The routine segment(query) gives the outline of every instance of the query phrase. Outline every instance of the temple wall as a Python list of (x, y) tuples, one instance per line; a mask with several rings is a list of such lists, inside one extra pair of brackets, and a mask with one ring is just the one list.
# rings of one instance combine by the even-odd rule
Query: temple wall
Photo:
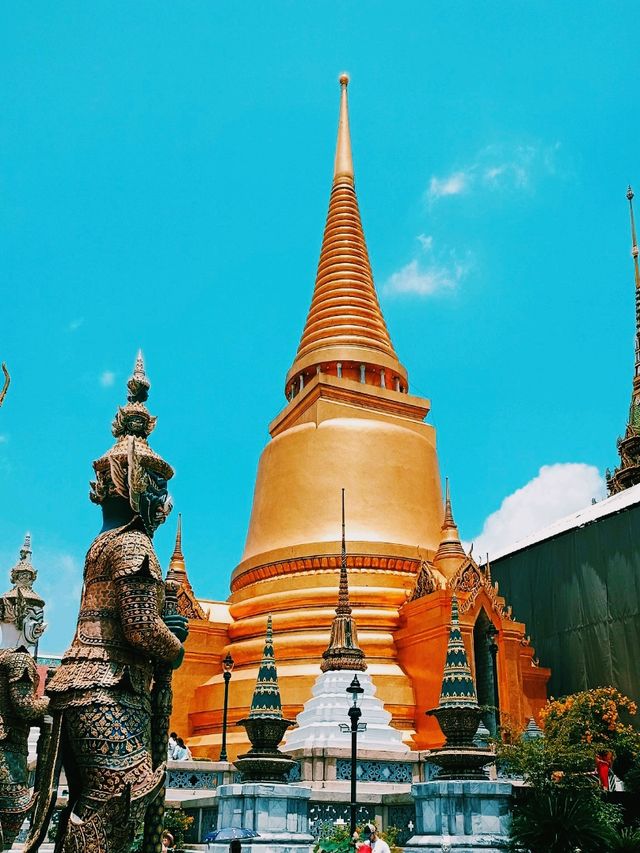
[(492, 574), (519, 618), (525, 620), (541, 662), (552, 669), (549, 691), (557, 696), (610, 684), (637, 700), (640, 695), (640, 655), (636, 652), (640, 645), (640, 504), (636, 503), (620, 511), (570, 529), (492, 562)]
[[(443, 745), (444, 738), (436, 720), (425, 713), (437, 706), (442, 683), (442, 676), (449, 634), (452, 591), (445, 588), (408, 603), (401, 610), (399, 629), (395, 635), (399, 663), (412, 681), (416, 697), (413, 744), (415, 749), (432, 749)], [(499, 633), (496, 637), (501, 723), (522, 731), (530, 717), (538, 719), (539, 711), (546, 700), (546, 686), (550, 670), (532, 666), (532, 648), (522, 645), (525, 638), (525, 626), (512, 620), (498, 609), (484, 592), (480, 592), (469, 609), (464, 612), (464, 604), (470, 593), (457, 591), (460, 604), (460, 627), (472, 672), (475, 678), (476, 666), (473, 637), (474, 626), (482, 608)]]

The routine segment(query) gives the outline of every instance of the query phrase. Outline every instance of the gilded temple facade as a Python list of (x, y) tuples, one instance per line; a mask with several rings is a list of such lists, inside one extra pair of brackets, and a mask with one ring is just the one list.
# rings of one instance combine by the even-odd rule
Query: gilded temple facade
[[(285, 379), (286, 404), (269, 426), (270, 439), (260, 458), (244, 555), (231, 576), (231, 593), (227, 603), (196, 600), (190, 585), (182, 599), (191, 623), (185, 662), (174, 678), (174, 729), (186, 734), (194, 756), (216, 758), (220, 750), (224, 685), (221, 660), (230, 651), (235, 663), (229, 698), (228, 752), (231, 759), (247, 745), (245, 733), (235, 725), (249, 709), (263, 648), (265, 620), (272, 614), (283, 715), (293, 720), (311, 695), (330, 636), (341, 569), (340, 504), (342, 488), (346, 492), (347, 567), (351, 605), (368, 672), (385, 707), (410, 748), (437, 746), (443, 739), (436, 722), (424, 713), (438, 704), (453, 594), (459, 600), (461, 629), (471, 661), (483, 680), (478, 692), (492, 705), (495, 692), (489, 673), (496, 671), (502, 718), (522, 727), (543, 705), (549, 671), (537, 666), (523, 625), (515, 621), (490, 578), (462, 549), (448, 496), (443, 506), (434, 427), (426, 422), (430, 401), (410, 393), (408, 374), (395, 352), (377, 297), (355, 189), (347, 99), (348, 77), (342, 76), (338, 136), (329, 207), (313, 295), (297, 352)], [(177, 547), (171, 563), (188, 585), (181, 549)], [(489, 637), (495, 637), (497, 664), (488, 659)]]

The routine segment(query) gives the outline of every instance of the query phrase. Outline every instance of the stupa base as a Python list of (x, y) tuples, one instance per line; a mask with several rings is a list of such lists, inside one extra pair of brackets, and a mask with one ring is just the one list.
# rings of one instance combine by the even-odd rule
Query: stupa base
[[(286, 784), (245, 783), (219, 786), (217, 794), (219, 806), (217, 828), (239, 827), (258, 833), (256, 838), (242, 840), (242, 853), (310, 853), (315, 839), (308, 832), (308, 820), (310, 789)], [(229, 841), (209, 844), (207, 849), (215, 853), (228, 853)]]
[(511, 782), (482, 780), (437, 780), (431, 782), (415, 784), (412, 789), (416, 810), (416, 834), (409, 839), (404, 849), (406, 853), (426, 853), (430, 851), (458, 853), (471, 853), (482, 850), (486, 853), (499, 853), (509, 833), (512, 786)]
[(252, 751), (238, 757), (234, 763), (235, 767), (239, 770), (244, 783), (285, 783), (290, 772), (298, 762), (284, 755), (277, 753), (259, 753)]
[(479, 780), (487, 779), (487, 774), (484, 770), (485, 766), (495, 760), (495, 755), (486, 749), (471, 747), (446, 747), (432, 751), (429, 756), (429, 761), (440, 768), (437, 777), (437, 781), (470, 779)]

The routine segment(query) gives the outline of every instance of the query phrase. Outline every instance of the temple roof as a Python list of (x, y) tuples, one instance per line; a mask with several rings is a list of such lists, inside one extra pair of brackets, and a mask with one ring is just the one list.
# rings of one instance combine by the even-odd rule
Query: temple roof
[(449, 482), (447, 477), (445, 489), (445, 502), (443, 523), (441, 529), (441, 540), (433, 562), (434, 566), (442, 572), (445, 577), (451, 577), (467, 557), (461, 543), (457, 525), (454, 520), (451, 502)]
[(340, 78), (341, 92), (340, 111), (332, 190), (312, 301), (296, 357), (288, 378), (302, 369), (341, 359), (359, 361), (394, 368), (405, 377), (405, 372), (398, 362), (376, 293), (356, 195), (349, 125), (347, 93), (348, 77), (343, 74)]
[(176, 534), (176, 538), (174, 550), (170, 560), (167, 578), (176, 581), (180, 586), (178, 593), (178, 610), (180, 614), (191, 619), (206, 620), (207, 616), (196, 597), (187, 574), (185, 560), (182, 550), (182, 519), (179, 513)]
[(491, 556), (493, 562), (504, 557), (526, 549), (540, 542), (556, 537), (576, 528), (582, 528), (603, 518), (626, 510), (640, 503), (640, 484), (638, 484), (572, 513), (533, 533), (501, 548), (494, 549)]

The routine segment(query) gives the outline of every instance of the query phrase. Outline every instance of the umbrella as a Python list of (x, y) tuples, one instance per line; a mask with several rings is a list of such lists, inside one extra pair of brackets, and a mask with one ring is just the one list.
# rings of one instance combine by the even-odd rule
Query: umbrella
[(204, 840), (207, 842), (217, 841), (221, 842), (226, 841), (230, 841), (236, 839), (247, 839), (259, 837), (258, 833), (252, 830), (236, 827), (226, 827), (211, 832), (206, 835)]

